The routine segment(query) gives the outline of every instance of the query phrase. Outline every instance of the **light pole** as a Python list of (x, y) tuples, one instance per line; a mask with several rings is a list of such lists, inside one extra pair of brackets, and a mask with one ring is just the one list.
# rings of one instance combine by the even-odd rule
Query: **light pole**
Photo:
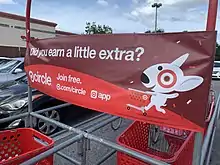
[(152, 6), (152, 8), (156, 8), (155, 19), (155, 34), (157, 31), (157, 13), (158, 7), (159, 9), (162, 5), (162, 3), (154, 3)]

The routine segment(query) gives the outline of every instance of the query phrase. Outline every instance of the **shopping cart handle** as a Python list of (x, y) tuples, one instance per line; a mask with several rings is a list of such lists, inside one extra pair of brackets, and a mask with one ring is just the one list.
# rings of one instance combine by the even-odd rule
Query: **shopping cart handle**
[(207, 122), (209, 122), (213, 113), (214, 109), (214, 105), (215, 101), (214, 102), (215, 97), (213, 95), (212, 100), (211, 107), (208, 118), (204, 121)]
[(146, 91), (143, 91), (131, 88), (128, 88), (128, 90), (136, 92), (150, 95), (155, 95), (153, 96), (158, 95), (154, 92)]
[(44, 146), (49, 146), (49, 142), (48, 144), (46, 141), (44, 141), (41, 139), (35, 136), (33, 137), (35, 141)]

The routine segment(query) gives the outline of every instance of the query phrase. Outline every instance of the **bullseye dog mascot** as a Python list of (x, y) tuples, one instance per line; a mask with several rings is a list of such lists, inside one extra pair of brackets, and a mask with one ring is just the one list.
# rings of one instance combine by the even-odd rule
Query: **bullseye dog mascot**
[(127, 105), (129, 106), (142, 111), (144, 113), (148, 111), (152, 106), (155, 106), (157, 111), (158, 111), (164, 114), (166, 113), (165, 109), (161, 108), (166, 106), (166, 103), (168, 99), (173, 99), (178, 97), (180, 95), (176, 92), (182, 92), (189, 91), (196, 88), (197, 87), (202, 84), (203, 80), (203, 78), (198, 76), (184, 76), (184, 72), (180, 68), (187, 59), (189, 55), (188, 53), (187, 53), (178, 58), (174, 61), (171, 63), (163, 63), (154, 65), (144, 70), (141, 76), (141, 81), (144, 86), (149, 89), (151, 89), (151, 92), (148, 91), (146, 92), (133, 89), (128, 89), (130, 90), (147, 94), (151, 95), (150, 102), (148, 105), (140, 108), (133, 106), (129, 104)]

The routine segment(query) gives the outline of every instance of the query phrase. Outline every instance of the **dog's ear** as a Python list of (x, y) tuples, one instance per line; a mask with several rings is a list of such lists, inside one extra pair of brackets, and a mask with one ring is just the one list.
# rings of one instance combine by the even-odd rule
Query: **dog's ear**
[(202, 77), (198, 76), (184, 76), (181, 81), (179, 85), (175, 88), (175, 91), (182, 92), (189, 91), (197, 87), (202, 84), (204, 79)]
[(187, 59), (189, 55), (187, 52), (186, 54), (185, 54), (181, 56), (171, 63), (173, 65), (177, 65), (175, 66), (181, 67), (183, 64)]

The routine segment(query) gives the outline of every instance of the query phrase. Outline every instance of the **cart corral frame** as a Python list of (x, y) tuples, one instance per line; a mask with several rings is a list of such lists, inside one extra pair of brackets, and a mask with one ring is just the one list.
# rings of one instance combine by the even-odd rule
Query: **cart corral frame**
[[(61, 105), (45, 109), (34, 112), (32, 110), (32, 91), (30, 85), (28, 88), (28, 112), (11, 117), (0, 119), (0, 123), (6, 122), (21, 118), (26, 118), (26, 127), (32, 127), (32, 117), (38, 118), (48, 122), (56, 125), (65, 130), (60, 132), (69, 131), (78, 135), (72, 137), (68, 140), (57, 145), (56, 145), (51, 149), (21, 164), (24, 165), (28, 165), (33, 164), (55, 153), (74, 164), (81, 165), (86, 165), (86, 154), (89, 147), (90, 141), (100, 143), (108, 147), (112, 148), (112, 151), (107, 154), (100, 160), (95, 164), (100, 164), (107, 159), (117, 151), (125, 153), (143, 161), (151, 164), (160, 165), (166, 165), (169, 163), (162, 162), (137, 152), (114, 143), (92, 134), (96, 130), (120, 118), (120, 117), (103, 114), (99, 115), (81, 123), (76, 126), (72, 127), (45, 117), (41, 114), (58, 108), (70, 106), (71, 104), (68, 103)], [(220, 112), (219, 107), (220, 99), (220, 95), (218, 94), (213, 115), (212, 115), (205, 137), (200, 133), (195, 133), (193, 159), (193, 165), (208, 165), (210, 160), (214, 138), (216, 130)], [(206, 31), (214, 31), (216, 24), (217, 12), (218, 0), (209, 0), (209, 7), (207, 20)], [(79, 144), (78, 152), (80, 153), (81, 158), (81, 162), (70, 157), (59, 151), (76, 142)], [(32, 0), (27, 0), (26, 13), (26, 41), (27, 51), (29, 51), (30, 33), (30, 22), (31, 4)], [(101, 122), (97, 123), (89, 128), (82, 130), (76, 127), (84, 124), (102, 117), (106, 118)]]

